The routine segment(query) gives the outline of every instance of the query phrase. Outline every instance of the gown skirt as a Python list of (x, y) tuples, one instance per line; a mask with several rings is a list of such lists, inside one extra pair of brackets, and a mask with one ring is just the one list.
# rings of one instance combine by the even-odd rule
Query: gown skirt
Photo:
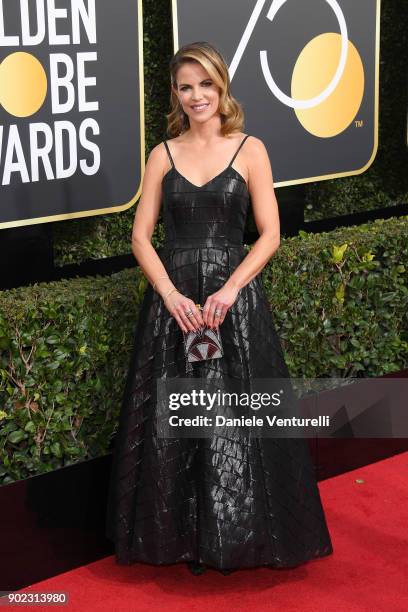
[[(278, 568), (295, 567), (312, 559), (330, 555), (333, 550), (308, 445), (305, 438), (274, 438), (254, 437), (239, 426), (200, 438), (164, 438), (157, 435), (157, 411), (156, 380), (193, 377), (234, 379), (249, 390), (251, 378), (290, 378), (261, 277), (259, 273), (242, 288), (219, 328), (224, 353), (222, 357), (187, 364), (184, 352), (183, 333), (165, 306), (162, 297), (148, 285), (140, 309), (114, 446), (107, 504), (106, 536), (114, 542), (116, 562), (123, 565), (138, 562), (160, 565), (194, 561), (220, 570), (267, 566)], [(176, 170), (168, 144), (164, 143), (172, 165), (163, 179), (162, 213), (166, 238), (158, 254), (170, 278), (180, 292), (203, 306), (207, 297), (222, 287), (247, 254), (242, 241), (251, 198), (245, 181), (232, 164), (248, 135), (242, 141), (228, 167), (205, 185), (195, 186)]]

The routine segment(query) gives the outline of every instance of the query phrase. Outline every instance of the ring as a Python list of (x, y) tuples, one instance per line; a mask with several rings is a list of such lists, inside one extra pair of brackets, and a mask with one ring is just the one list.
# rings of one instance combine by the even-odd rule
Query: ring
[(222, 315), (221, 314), (221, 311), (217, 309), (215, 311), (215, 315), (218, 316)]
[(187, 312), (186, 311), (186, 316), (189, 317), (193, 316), (193, 314), (191, 310)]

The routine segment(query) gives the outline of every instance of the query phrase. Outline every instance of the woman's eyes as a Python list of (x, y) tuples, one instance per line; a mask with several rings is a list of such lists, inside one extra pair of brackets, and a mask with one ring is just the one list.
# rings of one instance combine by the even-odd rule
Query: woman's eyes
[[(201, 84), (205, 87), (211, 86), (212, 84), (212, 82), (208, 81), (210, 82), (205, 82)], [(183, 91), (186, 90), (189, 86), (184, 86), (180, 88), (182, 92)]]

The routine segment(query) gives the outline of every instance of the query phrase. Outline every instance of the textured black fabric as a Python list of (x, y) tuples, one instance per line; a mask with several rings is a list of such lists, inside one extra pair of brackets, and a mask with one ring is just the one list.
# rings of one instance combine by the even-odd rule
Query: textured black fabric
[[(145, 293), (136, 328), (133, 351), (126, 383), (113, 457), (107, 513), (106, 533), (115, 543), (116, 561), (122, 565), (139, 561), (157, 564), (197, 561), (219, 569), (263, 566), (291, 567), (331, 553), (332, 547), (306, 439), (268, 439), (248, 437), (238, 427), (230, 430), (228, 437), (216, 435), (210, 438), (190, 439), (159, 439), (156, 434), (156, 379), (194, 376), (207, 378), (230, 377), (245, 381), (254, 378), (283, 378), (289, 375), (270, 309), (259, 274), (242, 289), (220, 328), (225, 357), (187, 365), (184, 353), (182, 331), (164, 305), (162, 298), (149, 285)], [(163, 216), (166, 238), (159, 255), (175, 286), (184, 294), (203, 305), (208, 295), (220, 288), (246, 255), (242, 239), (250, 197), (244, 178), (232, 167), (233, 159), (229, 166), (205, 185), (197, 186), (181, 175), (173, 165), (163, 180)]]

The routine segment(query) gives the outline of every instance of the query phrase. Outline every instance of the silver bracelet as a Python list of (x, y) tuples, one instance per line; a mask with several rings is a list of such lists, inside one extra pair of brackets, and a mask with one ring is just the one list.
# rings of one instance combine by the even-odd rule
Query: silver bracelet
[(173, 289), (170, 289), (164, 297), (163, 300), (165, 301), (170, 294), (175, 291), (177, 291), (177, 289), (175, 288), (171, 288)]

